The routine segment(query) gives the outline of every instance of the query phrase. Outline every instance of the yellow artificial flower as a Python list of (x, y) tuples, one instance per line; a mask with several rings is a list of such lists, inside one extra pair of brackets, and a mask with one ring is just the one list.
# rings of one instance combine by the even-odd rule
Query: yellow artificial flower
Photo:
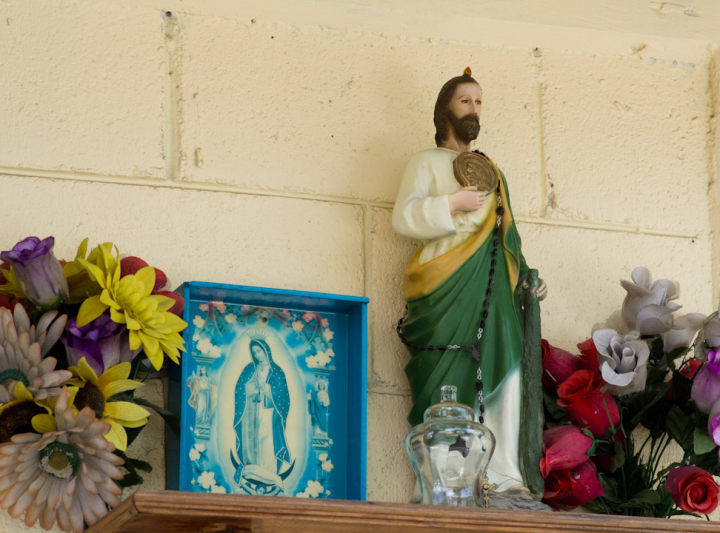
[(151, 267), (140, 268), (135, 275), (127, 275), (121, 278), (120, 259), (112, 256), (112, 243), (106, 243), (98, 246), (94, 262), (78, 257), (77, 261), (84, 267), (91, 279), (99, 284), (102, 289), (100, 294), (88, 298), (82, 303), (77, 319), (77, 326), (82, 327), (97, 318), (109, 308), (112, 320), (125, 325), (129, 331), (130, 348), (134, 350), (143, 347), (146, 355), (156, 369), (160, 369), (163, 361), (163, 353), (167, 354), (173, 362), (177, 363), (181, 351), (185, 351), (184, 342), (179, 332), (187, 327), (187, 323), (174, 314), (167, 311), (176, 303), (173, 299), (160, 295), (153, 295), (152, 291), (155, 283), (155, 270)]
[(29, 431), (34, 416), (51, 411), (45, 403), (41, 401), (35, 401), (32, 394), (22, 382), (17, 381), (13, 389), (13, 399), (10, 401), (0, 406), (0, 443), (9, 442), (12, 436), (19, 433), (25, 433)]
[[(86, 270), (79, 260), (86, 258), (88, 243), (88, 237), (81, 242), (78, 248), (75, 259), (64, 264), (63, 267), (63, 272), (68, 282), (69, 290), (69, 300), (65, 303), (76, 304), (80, 303), (90, 296), (98, 295), (102, 290), (97, 283), (90, 278)], [(95, 261), (99, 252), (97, 247), (92, 250), (87, 258), (91, 263)], [(111, 247), (113, 243), (105, 243)]]
[(122, 401), (106, 401), (113, 396), (119, 393), (137, 389), (144, 384), (128, 379), (132, 364), (126, 362), (115, 365), (98, 376), (83, 357), (76, 367), (68, 368), (77, 379), (76, 382), (81, 389), (77, 391), (75, 404), (81, 404), (80, 408), (88, 406), (94, 409), (98, 419), (108, 422), (111, 426), (111, 430), (104, 438), (114, 444), (118, 450), (124, 451), (127, 449), (127, 435), (124, 427), (134, 428), (139, 427), (147, 423), (150, 412), (134, 403)]
[(24, 298), (26, 297), (23, 290), (20, 286), (18, 282), (12, 266), (8, 264), (8, 268), (0, 268), (0, 276), (5, 278), (6, 282), (5, 284), (0, 285), (0, 294), (3, 294), (12, 298)]

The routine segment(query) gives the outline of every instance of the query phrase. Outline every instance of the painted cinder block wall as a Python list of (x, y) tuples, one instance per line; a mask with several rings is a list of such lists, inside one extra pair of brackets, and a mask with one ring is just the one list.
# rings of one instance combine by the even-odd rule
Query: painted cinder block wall
[[(410, 400), (403, 369), (408, 357), (393, 332), (402, 310), (400, 275), (417, 244), (395, 235), (391, 226), (391, 208), (404, 166), (411, 153), (433, 146), (432, 109), (440, 85), (470, 64), (485, 93), (479, 146), (506, 172), (527, 260), (549, 284), (550, 295), (542, 306), (543, 333), (552, 343), (568, 349), (589, 336), (592, 327), (619, 308), (624, 294), (619, 284), (638, 265), (648, 266), (654, 276), (678, 280), (685, 310), (711, 313), (720, 296), (720, 208), (718, 116), (720, 108), (720, 53), (714, 28), (720, 27), (720, 14), (710, 0), (690, 11), (655, 2), (609, 0), (582, 7), (568, 0), (545, 3), (542, 10), (527, 0), (506, 3), (460, 0), (444, 3), (408, 0), (340, 2), (302, 0), (253, 2), (166, 0), (1, 0), (0, 11), (0, 241), (6, 249), (27, 235), (55, 235), (57, 257), (71, 257), (81, 239), (116, 242), (123, 253), (137, 255), (164, 269), (175, 283), (197, 280), (369, 296), (370, 304), (368, 499), (406, 502), (414, 480), (401, 448)], [(135, 453), (163, 450), (157, 427)], [(26, 528), (0, 512), (0, 530), (25, 532)], [(146, 486), (163, 489), (164, 467), (161, 461)]]

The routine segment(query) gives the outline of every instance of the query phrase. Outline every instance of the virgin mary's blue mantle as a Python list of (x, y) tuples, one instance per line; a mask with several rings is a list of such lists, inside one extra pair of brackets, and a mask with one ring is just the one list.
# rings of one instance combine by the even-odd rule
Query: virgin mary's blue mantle
[(366, 468), (367, 298), (196, 282), (188, 282), (178, 290), (187, 301), (183, 317), (190, 327), (183, 333), (188, 351), (170, 370), (169, 409), (182, 419), (180, 438), (168, 431), (167, 488), (187, 491), (364, 500)]

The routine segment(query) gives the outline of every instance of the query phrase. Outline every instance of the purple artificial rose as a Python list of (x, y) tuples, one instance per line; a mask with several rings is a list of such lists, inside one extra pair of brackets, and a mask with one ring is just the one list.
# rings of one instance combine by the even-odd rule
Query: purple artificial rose
[(46, 309), (54, 308), (69, 298), (69, 288), (62, 267), (51, 251), (54, 246), (54, 237), (50, 236), (41, 241), (38, 237), (29, 237), (16, 244), (11, 251), (0, 252), (0, 260), (10, 263), (17, 278), (18, 283), (27, 298), (35, 304)]
[(130, 361), (143, 349), (131, 350), (129, 344), (129, 335), (125, 326), (112, 321), (109, 313), (105, 313), (84, 327), (77, 327), (77, 318), (75, 317), (70, 320), (61, 339), (65, 346), (69, 366), (76, 366), (83, 357), (98, 375), (118, 363)]
[[(711, 438), (716, 445), (720, 445), (720, 401), (719, 399), (712, 407), (709, 414), (708, 423), (708, 433)], [(720, 450), (718, 450), (719, 457), (720, 459)]]
[(720, 350), (707, 352), (707, 361), (696, 375), (693, 384), (691, 392), (691, 397), (696, 403), (700, 411), (704, 413), (710, 413), (714, 405), (720, 398)]

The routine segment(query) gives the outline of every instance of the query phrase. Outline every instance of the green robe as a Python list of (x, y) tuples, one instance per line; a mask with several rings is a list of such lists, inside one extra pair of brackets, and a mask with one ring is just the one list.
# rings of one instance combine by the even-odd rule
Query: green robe
[[(491, 233), (477, 251), (429, 294), (408, 301), (408, 317), (402, 325), (403, 336), (410, 342), (420, 345), (463, 345), (475, 341), (484, 308), (489, 279), (495, 234)], [(488, 315), (479, 348), (485, 399), (489, 398), (510, 372), (522, 361), (522, 332), (515, 291), (517, 280), (512, 279), (507, 259), (508, 255), (518, 263), (518, 279), (526, 277), (528, 269), (521, 251), (521, 241), (513, 219), (501, 233), (501, 244), (506, 253), (498, 253)], [(477, 365), (468, 350), (422, 351), (409, 348), (412, 359), (405, 368), (412, 394), (413, 406), (407, 419), (413, 426), (421, 423), (426, 408), (440, 401), (440, 387), (449, 384), (456, 385), (458, 392), (458, 401), (474, 407), (477, 403), (476, 387)], [(502, 181), (505, 192), (505, 219), (512, 212), (503, 175)], [(488, 222), (494, 225), (497, 216), (493, 214)]]

